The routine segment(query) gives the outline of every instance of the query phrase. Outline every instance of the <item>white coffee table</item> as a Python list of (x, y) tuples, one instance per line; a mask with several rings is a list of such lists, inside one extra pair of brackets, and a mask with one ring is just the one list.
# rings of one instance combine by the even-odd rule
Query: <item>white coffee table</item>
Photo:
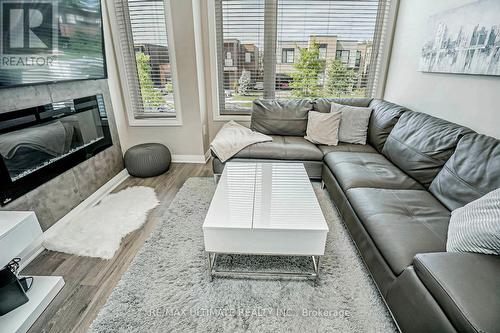
[[(208, 259), (208, 270), (210, 281), (214, 276), (237, 277), (262, 277), (319, 279), (320, 259), (324, 254), (327, 235), (329, 230), (305, 168), (302, 163), (262, 163), (228, 162), (220, 179), (203, 225), (204, 241)], [(312, 260), (312, 272), (273, 272), (217, 270), (217, 254), (241, 254), (285, 256), (310, 256)]]

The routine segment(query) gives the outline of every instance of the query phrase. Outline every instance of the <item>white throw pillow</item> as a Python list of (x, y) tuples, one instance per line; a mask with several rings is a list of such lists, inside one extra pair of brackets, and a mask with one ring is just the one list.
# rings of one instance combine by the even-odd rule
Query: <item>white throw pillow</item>
[(500, 189), (497, 189), (466, 205), (453, 211), (450, 219), (446, 249), (449, 252), (471, 252), (500, 255)]
[(367, 134), (370, 116), (372, 111), (372, 108), (357, 107), (332, 103), (331, 106), (331, 113), (338, 112), (342, 113), (339, 131), (339, 141), (342, 142), (365, 145), (367, 140)]
[(339, 126), (341, 118), (341, 112), (324, 113), (313, 111), (309, 111), (308, 116), (308, 120), (306, 134), (305, 139), (315, 144), (332, 145), (338, 145), (338, 136)]

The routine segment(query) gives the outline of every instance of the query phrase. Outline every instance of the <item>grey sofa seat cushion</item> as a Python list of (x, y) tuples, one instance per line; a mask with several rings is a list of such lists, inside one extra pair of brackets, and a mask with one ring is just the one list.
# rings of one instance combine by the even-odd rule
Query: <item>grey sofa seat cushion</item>
[(430, 253), (417, 255), (414, 260), (414, 267), (417, 275), (434, 297), (455, 327), (460, 332), (498, 332), (500, 327), (500, 257), (491, 255), (464, 253)]
[(409, 110), (402, 106), (383, 100), (377, 99), (373, 99), (369, 105), (372, 109), (372, 113), (370, 119), (368, 131), (368, 142), (381, 153), (387, 138), (403, 113)]
[(377, 153), (360, 153), (338, 152), (332, 152), (325, 156), (324, 161), (335, 177), (344, 191), (353, 188), (362, 187), (396, 189), (424, 189), (419, 183), (409, 177), (405, 174), (382, 155)]
[(338, 104), (353, 106), (358, 107), (368, 107), (373, 98), (318, 98), (313, 101), (313, 110), (318, 112), (329, 113), (331, 109), (331, 103), (334, 102)]
[(413, 266), (409, 266), (398, 277), (392, 284), (385, 298), (393, 316), (397, 321), (400, 332), (411, 333), (433, 332), (438, 333), (457, 333), (457, 331), (432, 295), (418, 277)]
[(337, 146), (318, 145), (318, 147), (323, 153), (325, 155), (331, 152), (352, 152), (373, 153), (377, 153), (377, 151), (372, 146), (367, 144), (365, 145), (353, 144), (349, 143), (339, 142)]
[(488, 136), (472, 133), (464, 136), (459, 142), (453, 154), (433, 181), (430, 186), (429, 191), (435, 195), (443, 204), (451, 210), (454, 210), (467, 204), (500, 187), (500, 140)]
[(383, 149), (382, 153), (386, 156), (395, 164), (408, 174), (428, 188), (433, 180), (453, 153), (460, 139), (466, 134), (473, 132), (469, 129), (458, 125), (426, 114), (410, 111), (403, 114), (388, 137)]
[(318, 147), (302, 137), (272, 135), (273, 141), (271, 142), (265, 142), (253, 144), (245, 148), (232, 157), (235, 158), (244, 158), (265, 159), (288, 160), (300, 160), (321, 161), (323, 158), (323, 154)]
[(347, 191), (347, 196), (354, 210), (373, 241), (395, 275), (399, 275), (407, 267), (411, 265), (413, 258), (417, 253), (445, 251), (446, 239), (450, 213), (443, 205), (428, 192), (424, 190), (399, 190), (364, 188), (355, 188)]
[(262, 99), (264, 100), (255, 100), (253, 103), (251, 118), (251, 129), (258, 132), (269, 135), (305, 136), (308, 117), (308, 112), (312, 109), (312, 105), (311, 101), (306, 99), (286, 100)]

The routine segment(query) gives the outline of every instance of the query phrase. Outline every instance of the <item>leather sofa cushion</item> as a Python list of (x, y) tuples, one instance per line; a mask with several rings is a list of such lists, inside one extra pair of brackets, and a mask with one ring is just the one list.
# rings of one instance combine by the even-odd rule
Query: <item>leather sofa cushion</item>
[(422, 186), (405, 174), (382, 155), (377, 153), (331, 152), (325, 156), (324, 161), (335, 177), (344, 191), (352, 188), (363, 187), (398, 189), (423, 189)]
[(404, 107), (384, 100), (374, 99), (369, 105), (372, 109), (372, 113), (370, 119), (368, 131), (368, 142), (378, 150), (381, 153), (387, 138), (403, 113), (409, 110)]
[(311, 101), (306, 99), (286, 100), (263, 99), (253, 101), (253, 108), (251, 116), (251, 129), (267, 135), (305, 136), (308, 117), (308, 112), (312, 109), (312, 105)]
[(418, 277), (413, 266), (409, 266), (403, 272), (392, 284), (385, 298), (393, 316), (396, 318), (400, 332), (409, 333), (429, 333), (433, 332), (438, 333), (457, 333), (457, 331), (432, 295)]
[(429, 115), (412, 111), (408, 111), (403, 114), (388, 137), (382, 152), (385, 156), (409, 175), (428, 188), (433, 180), (453, 153), (459, 141), (463, 135), (472, 132), (469, 129)]
[(500, 322), (500, 256), (466, 253), (429, 253), (417, 255), (414, 260), (414, 267), (418, 277), (432, 294), (447, 316), (459, 332), (499, 332)]
[(454, 153), (430, 185), (429, 191), (435, 195), (443, 204), (451, 210), (456, 209), (465, 205), (500, 187), (500, 140), (487, 136), (473, 133), (466, 135), (460, 140)]
[(306, 140), (302, 137), (284, 136), (280, 136), (272, 135), (273, 141), (271, 142), (265, 142), (253, 144), (245, 148), (236, 154), (233, 158), (245, 158), (264, 159), (287, 160), (321, 161), (323, 158), (323, 154), (317, 146)]
[(329, 113), (331, 109), (331, 103), (334, 102), (338, 104), (353, 106), (358, 107), (368, 107), (373, 98), (319, 98), (313, 101), (313, 110), (318, 112)]
[(352, 152), (373, 153), (377, 153), (377, 151), (370, 145), (364, 145), (339, 142), (338, 145), (334, 146), (320, 145), (318, 147), (323, 153), (325, 155), (331, 152)]
[(354, 188), (347, 191), (347, 196), (359, 219), (395, 275), (401, 274), (405, 268), (411, 265), (413, 258), (417, 253), (445, 251), (447, 232), (450, 216), (450, 212), (436, 199), (428, 192), (424, 190), (400, 190), (365, 188)]

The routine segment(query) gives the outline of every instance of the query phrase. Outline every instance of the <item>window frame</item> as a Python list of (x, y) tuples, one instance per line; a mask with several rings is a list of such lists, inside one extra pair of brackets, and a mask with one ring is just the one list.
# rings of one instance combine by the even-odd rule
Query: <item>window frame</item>
[[(246, 113), (238, 114), (221, 114), (219, 99), (219, 80), (218, 69), (219, 71), (217, 48), (217, 29), (215, 0), (207, 0), (208, 18), (208, 29), (209, 55), (210, 59), (209, 64), (211, 83), (211, 98), (213, 121), (228, 121), (232, 120), (239, 121), (250, 121), (252, 110), (250, 110)], [(374, 98), (383, 98), (387, 74), (389, 68), (389, 64), (399, 6), (399, 0), (390, 0), (390, 4), (387, 11), (385, 19), (385, 24), (380, 23), (380, 28), (386, 29), (384, 38), (386, 41), (383, 51), (373, 50), (370, 58), (374, 58), (376, 53), (381, 53), (377, 59), (377, 63), (379, 63), (380, 69), (375, 70), (373, 75), (378, 75), (377, 83), (374, 81), (368, 88)], [(375, 44), (375, 40), (372, 42)]]
[[(281, 57), (282, 55), (281, 63), (286, 64), (293, 64), (295, 61), (295, 49), (293, 48), (282, 48), (282, 52)], [(288, 60), (288, 53), (291, 52), (292, 54), (292, 60), (290, 63)]]
[[(336, 50), (336, 55), (335, 60), (337, 60), (341, 62), (343, 64), (347, 66), (349, 65), (350, 59), (350, 50), (348, 49), (343, 49), (339, 50)], [(347, 58), (345, 62), (343, 61), (344, 55), (345, 54), (347, 54)], [(340, 57), (339, 55), (340, 53)]]
[(233, 56), (233, 52), (232, 51), (228, 51), (225, 53), (224, 62), (224, 67), (235, 67), (235, 64)]
[(177, 63), (176, 58), (175, 43), (171, 11), (171, 0), (164, 0), (166, 30), (168, 43), (169, 59), (171, 71), (171, 77), (173, 88), (173, 93), (175, 109), (175, 116), (163, 115), (160, 113), (154, 113), (137, 117), (135, 113), (132, 101), (128, 92), (129, 88), (123, 49), (120, 40), (120, 30), (116, 21), (111, 17), (116, 17), (115, 7), (113, 1), (106, 2), (106, 7), (108, 15), (108, 20), (111, 30), (112, 43), (114, 47), (116, 63), (120, 80), (120, 86), (125, 106), (129, 126), (134, 127), (152, 127), (175, 126), (183, 126), (181, 105), (179, 93)]
[(219, 67), (217, 56), (216, 16), (215, 4), (215, 0), (208, 0), (208, 18), (209, 46), (210, 60), (209, 64), (210, 68), (211, 86), (211, 96), (213, 115), (213, 120), (226, 122), (231, 120), (242, 121), (250, 121), (251, 115), (251, 111), (236, 115), (237, 114), (222, 114), (219, 105), (219, 79), (218, 75)]
[(252, 53), (247, 51), (245, 53), (245, 60), (244, 62), (248, 64), (251, 63), (252, 63)]
[(362, 54), (360, 50), (356, 50), (355, 63), (354, 67), (359, 69), (360, 68), (361, 62)]
[(319, 45), (319, 60), (325, 60), (327, 59), (328, 45), (329, 44), (321, 43)]

